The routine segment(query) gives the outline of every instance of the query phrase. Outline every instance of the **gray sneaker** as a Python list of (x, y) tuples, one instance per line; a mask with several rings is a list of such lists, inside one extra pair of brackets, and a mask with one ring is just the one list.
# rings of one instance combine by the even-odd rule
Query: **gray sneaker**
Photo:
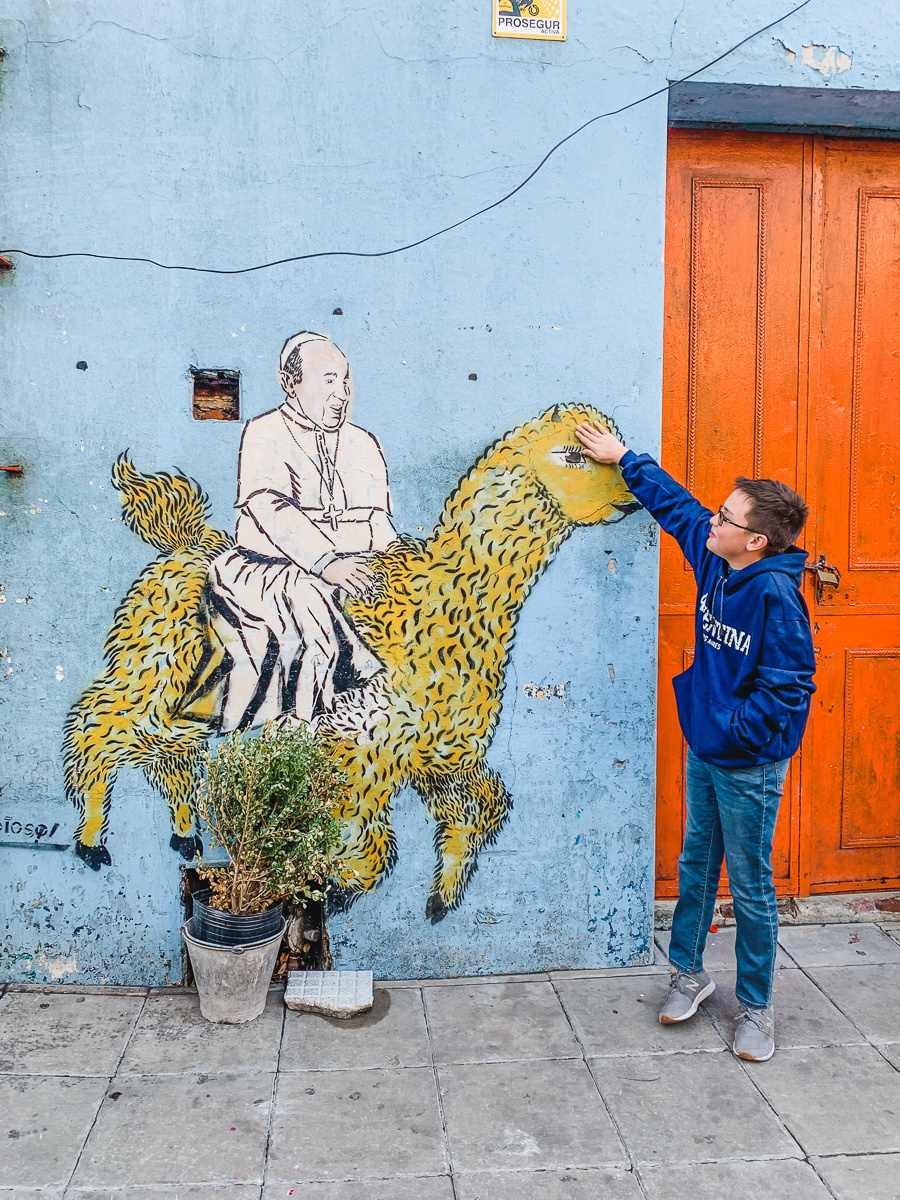
[(715, 984), (705, 970), (694, 973), (689, 973), (673, 970), (670, 979), (668, 998), (659, 1013), (659, 1021), (664, 1024), (677, 1023), (687, 1020), (697, 1012), (699, 1005), (715, 991)]
[(774, 1035), (775, 1031), (774, 1012), (772, 1007), (761, 1009), (750, 1009), (742, 1005), (735, 1020), (735, 1033), (732, 1052), (741, 1059), (756, 1062), (766, 1062), (773, 1056), (775, 1049)]

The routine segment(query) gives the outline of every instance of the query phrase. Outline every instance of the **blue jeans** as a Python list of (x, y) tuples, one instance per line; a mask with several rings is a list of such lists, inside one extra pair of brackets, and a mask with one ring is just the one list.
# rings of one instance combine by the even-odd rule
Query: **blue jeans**
[(736, 920), (737, 1000), (750, 1009), (770, 1006), (777, 943), (778, 919), (771, 861), (773, 835), (789, 760), (758, 766), (724, 769), (704, 762), (688, 750), (687, 765), (687, 818), (683, 849), (679, 862), (679, 899), (674, 912), (669, 954), (671, 964), (680, 970), (693, 973), (702, 969), (703, 957), (724, 857), (727, 867)]

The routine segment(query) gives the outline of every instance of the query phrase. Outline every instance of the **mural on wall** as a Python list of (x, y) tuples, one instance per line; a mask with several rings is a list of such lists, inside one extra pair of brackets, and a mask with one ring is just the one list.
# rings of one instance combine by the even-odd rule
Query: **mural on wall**
[(499, 718), (507, 663), (518, 615), (533, 585), (575, 526), (614, 523), (638, 507), (617, 469), (587, 461), (573, 430), (583, 420), (614, 424), (591, 406), (557, 405), (491, 445), (452, 491), (434, 532), (426, 540), (397, 535), (391, 522), (387, 472), (375, 437), (346, 420), (352, 393), (348, 361), (326, 337), (305, 332), (287, 340), (279, 364), (284, 403), (246, 424), (241, 444), (235, 541), (210, 527), (207, 499), (194, 481), (163, 472), (143, 476), (125, 454), (113, 466), (112, 481), (121, 494), (125, 523), (161, 553), (139, 577), (117, 610), (104, 650), (106, 669), (71, 708), (64, 734), (66, 792), (82, 813), (75, 850), (94, 870), (111, 861), (104, 839), (117, 769), (136, 765), (167, 800), (173, 814), (172, 846), (190, 860), (201, 849), (193, 803), (202, 744), (217, 731), (252, 727), (269, 718), (306, 722), (318, 732), (351, 780), (350, 798), (342, 809), (349, 851), (334, 903), (347, 905), (389, 873), (397, 855), (390, 810), (394, 794), (407, 783), (417, 791), (435, 824), (436, 866), (425, 915), (435, 923), (460, 903), (482, 848), (496, 839), (510, 811), (511, 796), (485, 759)]

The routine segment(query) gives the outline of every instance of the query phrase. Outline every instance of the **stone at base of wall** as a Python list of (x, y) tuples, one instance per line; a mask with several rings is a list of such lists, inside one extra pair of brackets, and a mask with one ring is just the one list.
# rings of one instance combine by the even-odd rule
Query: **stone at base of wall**
[[(783, 897), (778, 900), (779, 922), (784, 925), (850, 923), (869, 922), (882, 924), (889, 923), (900, 923), (900, 892), (870, 892), (865, 893), (821, 895), (806, 897)], [(730, 898), (722, 898), (716, 902), (712, 924), (726, 926), (735, 924), (733, 905)], [(670, 930), (675, 900), (657, 900), (655, 907), (655, 927)]]

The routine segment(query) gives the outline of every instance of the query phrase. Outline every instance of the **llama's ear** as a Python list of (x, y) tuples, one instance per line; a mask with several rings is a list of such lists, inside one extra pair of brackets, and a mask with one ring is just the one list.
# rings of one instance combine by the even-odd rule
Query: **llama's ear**
[(554, 423), (559, 423), (561, 420), (559, 405), (556, 403), (550, 413), (550, 420)]

